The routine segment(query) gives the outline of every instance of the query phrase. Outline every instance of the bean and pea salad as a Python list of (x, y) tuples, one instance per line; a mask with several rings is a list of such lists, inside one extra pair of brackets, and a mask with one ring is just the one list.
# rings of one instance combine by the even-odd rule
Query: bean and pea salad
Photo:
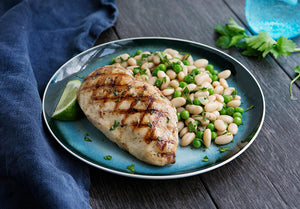
[(212, 142), (218, 145), (222, 145), (227, 144), (233, 141), (233, 137), (238, 131), (238, 126), (242, 124), (242, 119), (244, 110), (241, 106), (241, 96), (237, 95), (237, 90), (229, 86), (226, 80), (231, 75), (231, 71), (227, 69), (220, 72), (216, 70), (212, 64), (206, 59), (198, 59), (194, 61), (191, 54), (179, 52), (173, 49), (168, 48), (163, 51), (151, 52), (138, 50), (134, 55), (124, 54), (120, 55), (112, 59), (110, 64), (118, 63), (122, 66), (132, 71), (134, 76), (138, 76), (142, 79), (159, 88), (164, 96), (170, 100), (177, 110), (178, 124), (178, 131), (181, 139), (180, 146), (186, 146), (191, 145), (196, 148), (203, 147), (209, 147)]

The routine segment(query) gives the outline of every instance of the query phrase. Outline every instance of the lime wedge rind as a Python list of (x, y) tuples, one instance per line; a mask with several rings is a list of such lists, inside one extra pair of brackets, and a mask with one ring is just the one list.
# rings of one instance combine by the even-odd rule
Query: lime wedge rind
[(77, 80), (72, 80), (67, 83), (67, 84), (53, 114), (52, 118), (60, 120), (73, 120), (77, 119), (80, 114), (80, 108), (77, 102), (77, 96), (76, 94), (81, 84), (81, 81)]

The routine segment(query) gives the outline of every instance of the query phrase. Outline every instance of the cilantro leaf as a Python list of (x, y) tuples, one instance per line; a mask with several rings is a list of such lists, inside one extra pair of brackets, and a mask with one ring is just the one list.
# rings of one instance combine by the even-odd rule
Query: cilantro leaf
[(276, 41), (269, 36), (266, 32), (262, 31), (263, 32), (259, 32), (259, 34), (255, 36), (250, 36), (252, 37), (245, 38), (245, 40), (248, 46), (259, 51), (263, 53), (262, 55), (263, 59), (271, 50), (274, 44), (275, 45), (276, 45)]
[(286, 56), (288, 56), (292, 53), (290, 52), (294, 52), (294, 51), (297, 46), (292, 40), (290, 40), (285, 37), (280, 37), (277, 41), (276, 46), (272, 48), (271, 52), (276, 59), (281, 55)]

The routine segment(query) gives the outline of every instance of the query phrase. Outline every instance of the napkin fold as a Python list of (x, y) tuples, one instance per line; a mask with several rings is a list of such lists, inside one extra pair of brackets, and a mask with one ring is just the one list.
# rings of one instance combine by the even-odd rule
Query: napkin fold
[(0, 0), (0, 7), (0, 135), (0, 208), (6, 209), (13, 208), (61, 208), (65, 209), (72, 208), (91, 208), (89, 202), (89, 179), (88, 166), (72, 156), (62, 148), (50, 135), (42, 120), (42, 95), (47, 83), (56, 70), (70, 58), (82, 51), (92, 47), (99, 34), (113, 25), (117, 16), (117, 9), (114, 0)]

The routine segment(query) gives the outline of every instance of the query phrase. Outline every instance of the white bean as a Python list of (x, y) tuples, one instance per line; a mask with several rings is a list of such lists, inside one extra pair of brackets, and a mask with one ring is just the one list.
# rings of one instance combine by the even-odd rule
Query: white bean
[(235, 100), (241, 100), (241, 96), (237, 95), (235, 95), (235, 97), (234, 95), (232, 99)]
[(201, 106), (195, 105), (186, 105), (186, 110), (188, 110), (191, 114), (196, 115), (200, 114), (203, 110)]
[(218, 119), (216, 120), (215, 120), (214, 124), (215, 128), (219, 131), (223, 131), (226, 130), (227, 127), (226, 126), (223, 120), (219, 119)]
[(208, 60), (204, 59), (199, 59), (195, 61), (194, 60), (194, 64), (193, 62), (194, 66), (196, 66), (198, 68), (205, 68), (208, 64)]
[(190, 133), (191, 132), (187, 133), (182, 137), (180, 144), (182, 146), (186, 146), (190, 144), (191, 144), (195, 137), (196, 136), (194, 132)]
[(188, 132), (188, 127), (184, 127), (180, 132), (179, 136), (182, 137)]
[(159, 65), (161, 62), (160, 57), (158, 55), (154, 55), (152, 59), (152, 60), (155, 65)]
[(232, 100), (227, 103), (227, 107), (237, 107), (241, 105), (241, 101), (239, 100)]
[(217, 119), (217, 116), (214, 114), (210, 112), (205, 112), (204, 118), (205, 117), (211, 121), (213, 121)]
[(207, 91), (202, 91), (200, 90), (196, 92), (195, 95), (196, 98), (201, 97), (208, 97), (209, 96), (209, 92)]
[(169, 86), (176, 88), (179, 87), (179, 82), (176, 80), (171, 80), (169, 84)]
[(166, 75), (163, 79), (163, 82), (160, 88), (163, 90), (164, 88), (165, 90), (166, 86), (167, 88), (170, 82), (170, 78)]
[(191, 121), (194, 126), (195, 124), (195, 120), (193, 118), (189, 117), (189, 118), (184, 121), (186, 122), (184, 122), (187, 127), (188, 125)]
[(223, 93), (224, 87), (220, 85), (219, 85), (215, 87), (214, 92), (216, 94), (222, 95)]
[(207, 105), (205, 104), (209, 103), (208, 97), (198, 97), (198, 98), (202, 105)]
[(185, 87), (187, 87), (189, 91), (190, 92), (196, 89), (197, 85), (193, 84), (189, 84)]
[(207, 73), (202, 73), (195, 76), (195, 81), (197, 85), (200, 85), (204, 83), (205, 82), (209, 82), (210, 84), (212, 80), (211, 79)]
[(178, 73), (177, 77), (179, 81), (183, 81), (185, 76), (185, 75), (182, 71)]
[(127, 61), (130, 66), (134, 66), (138, 64), (137, 63), (135, 59), (133, 58), (129, 58), (128, 61)]
[(234, 123), (230, 123), (232, 124), (229, 124), (228, 128), (228, 132), (229, 132), (234, 135), (236, 135), (238, 131), (238, 126)]
[(226, 88), (224, 91), (224, 95), (231, 95), (232, 93), (235, 89), (236, 88), (230, 87)]
[(207, 112), (212, 112), (216, 110), (217, 110), (218, 106), (219, 105), (215, 102), (211, 102), (207, 103), (204, 107), (204, 110)]
[(226, 80), (224, 78), (220, 78), (219, 80), (221, 87), (222, 85), (225, 89), (228, 88), (228, 84)]
[(209, 147), (211, 143), (211, 130), (209, 129), (205, 129), (203, 136), (203, 142), (206, 147)]
[(214, 81), (212, 84), (213, 87), (215, 87), (221, 84), (220, 83), (219, 81)]
[(179, 132), (185, 127), (185, 126), (183, 122), (181, 121), (180, 120), (177, 124), (178, 133)]
[(167, 76), (168, 75), (171, 80), (175, 79), (177, 76), (177, 75), (174, 71), (169, 69), (169, 70), (166, 71)]
[(219, 79), (220, 78), (227, 79), (229, 76), (230, 78), (231, 72), (230, 70), (225, 70), (221, 72), (218, 74)]
[(172, 95), (174, 92), (174, 88), (167, 88), (163, 90), (162, 93), (166, 96)]
[(186, 102), (185, 98), (181, 97), (175, 97), (177, 98), (173, 98), (171, 101), (172, 104), (177, 108), (182, 106), (186, 104)]
[(233, 123), (233, 117), (232, 117), (228, 115), (220, 115), (220, 119), (224, 121), (224, 122), (228, 124)]
[(218, 136), (217, 138), (216, 136), (215, 142), (216, 144), (221, 145), (227, 144), (231, 142), (233, 139), (233, 135), (230, 133), (226, 133), (226, 134)]
[(224, 101), (224, 97), (223, 96), (219, 94), (215, 94), (216, 98), (217, 101), (221, 103), (225, 102)]
[(158, 77), (162, 79), (167, 76), (165, 72), (161, 71), (158, 71), (157, 74)]

